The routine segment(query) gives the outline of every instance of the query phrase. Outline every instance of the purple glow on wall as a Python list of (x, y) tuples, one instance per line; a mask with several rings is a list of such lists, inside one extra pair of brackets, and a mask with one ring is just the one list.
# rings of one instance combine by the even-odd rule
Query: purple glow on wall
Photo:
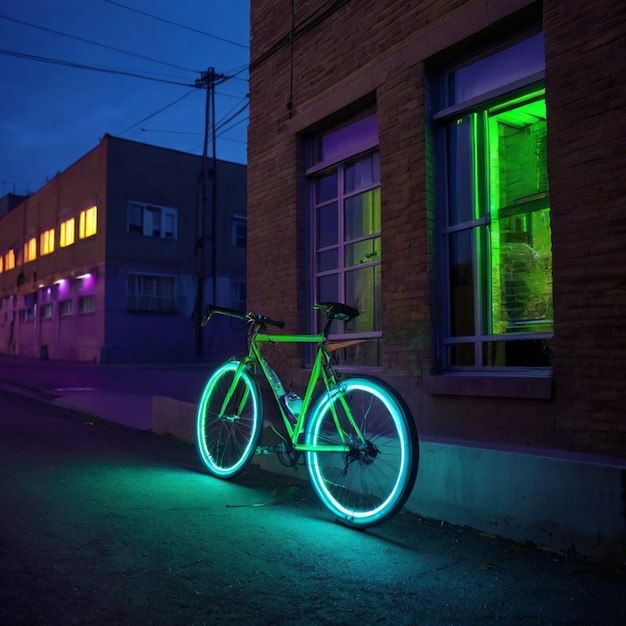
[(93, 273), (87, 273), (81, 275), (77, 278), (81, 280), (81, 292), (85, 292), (92, 291), (95, 285), (96, 278)]
[(69, 294), (69, 280), (67, 279), (61, 279), (57, 281), (56, 280), (55, 284), (58, 285), (58, 297)]

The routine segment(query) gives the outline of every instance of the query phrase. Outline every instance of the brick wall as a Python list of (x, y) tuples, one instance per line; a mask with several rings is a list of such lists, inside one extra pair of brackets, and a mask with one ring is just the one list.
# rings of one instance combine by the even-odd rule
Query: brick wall
[(557, 2), (545, 3), (545, 29), (548, 101), (548, 156), (553, 218), (555, 329), (555, 375), (558, 431), (576, 448), (624, 456), (626, 448), (626, 391), (624, 367), (626, 363), (626, 273), (624, 264), (626, 247), (626, 121), (624, 114), (626, 103), (626, 5), (618, 0), (608, 0), (598, 3), (575, 2), (566, 6)]
[[(305, 331), (309, 320), (306, 199), (304, 189), (306, 135), (376, 103), (381, 161), (383, 362), (380, 375), (399, 388), (408, 402), (423, 434), (504, 444), (584, 451), (626, 458), (626, 384), (623, 369), (626, 358), (626, 333), (624, 329), (626, 224), (624, 201), (624, 72), (625, 10), (622, 2), (606, 0), (594, 3), (546, 1), (542, 4), (523, 0), (500, 2), (485, 0), (428, 3), (394, 0), (333, 3), (325, 13), (317, 1), (296, 1), (293, 49), (289, 42), (289, 2), (253, 0), (251, 11), (252, 30), (248, 178), (248, 308), (285, 320), (290, 331)], [(423, 378), (437, 369), (439, 357), (434, 339), (440, 330), (434, 166), (427, 107), (429, 98), (425, 68), (435, 61), (457, 59), (543, 20), (546, 45), (548, 120), (548, 162), (553, 224), (555, 326), (555, 391), (549, 400), (429, 395), (423, 389)], [(300, 351), (282, 348), (279, 373), (288, 380), (293, 370), (298, 381), (306, 378)]]

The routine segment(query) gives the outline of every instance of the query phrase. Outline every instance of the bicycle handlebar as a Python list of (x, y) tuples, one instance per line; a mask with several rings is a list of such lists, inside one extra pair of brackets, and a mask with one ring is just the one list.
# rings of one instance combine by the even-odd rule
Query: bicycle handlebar
[(220, 314), (244, 320), (250, 323), (257, 323), (263, 325), (271, 325), (280, 328), (284, 328), (285, 323), (282, 321), (273, 320), (265, 316), (251, 312), (247, 313), (229, 308), (209, 304), (207, 308), (207, 313), (201, 325), (205, 325), (213, 314)]

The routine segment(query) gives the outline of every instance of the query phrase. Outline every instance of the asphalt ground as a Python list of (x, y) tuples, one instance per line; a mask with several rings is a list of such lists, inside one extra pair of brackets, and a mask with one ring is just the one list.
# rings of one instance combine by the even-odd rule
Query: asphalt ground
[(626, 578), (622, 563), (597, 563), (571, 558), (404, 513), (381, 526), (358, 532), (338, 524), (316, 499), (307, 482), (267, 473), (253, 467), (236, 481), (223, 482), (203, 474), (193, 446), (57, 405), (54, 398), (28, 396), (0, 390), (0, 608), (1, 624), (380, 624), (626, 624)]

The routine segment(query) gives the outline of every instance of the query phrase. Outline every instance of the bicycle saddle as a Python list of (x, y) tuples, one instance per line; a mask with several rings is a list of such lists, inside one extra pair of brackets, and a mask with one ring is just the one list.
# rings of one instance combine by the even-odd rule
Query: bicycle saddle
[(328, 302), (321, 302), (314, 306), (314, 308), (324, 308), (328, 317), (337, 320), (348, 321), (360, 315), (358, 310), (348, 305), (342, 303)]

